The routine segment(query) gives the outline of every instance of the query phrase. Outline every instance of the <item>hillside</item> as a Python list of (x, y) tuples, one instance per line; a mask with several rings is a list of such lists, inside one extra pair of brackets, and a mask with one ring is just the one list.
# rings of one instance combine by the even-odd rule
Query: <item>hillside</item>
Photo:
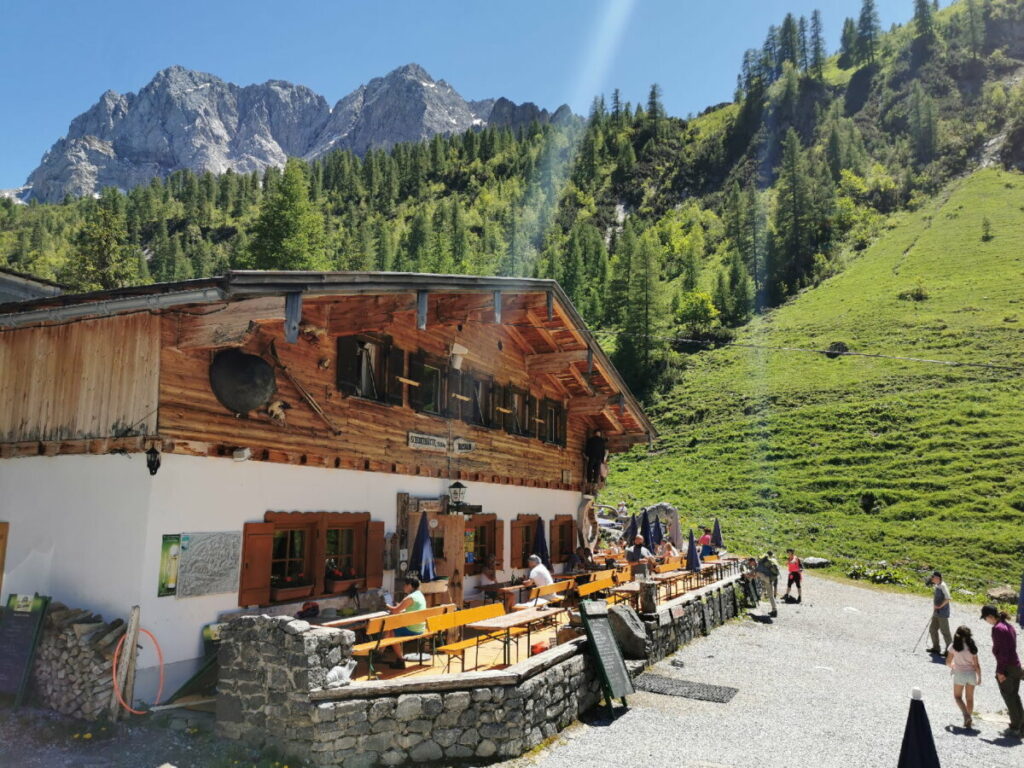
[[(742, 552), (796, 546), (800, 552), (833, 558), (844, 574), (855, 564), (891, 563), (894, 577), (916, 585), (922, 572), (942, 568), (954, 585), (975, 591), (1019, 577), (1024, 555), (1024, 291), (1024, 175), (986, 169), (952, 185), (928, 206), (894, 218), (890, 228), (839, 275), (747, 325), (739, 334), (736, 345), (691, 356), (682, 383), (651, 409), (663, 437), (650, 455), (638, 449), (615, 462), (603, 501), (625, 498), (642, 505), (666, 499), (678, 505), (688, 526), (721, 517), (728, 542)], [(832, 359), (778, 348), (824, 349), (840, 340), (855, 352), (1015, 366), (1016, 371), (961, 367), (853, 356)], [(991, 240), (983, 240), (984, 220), (990, 220)], [(926, 299), (899, 298), (908, 291)]]

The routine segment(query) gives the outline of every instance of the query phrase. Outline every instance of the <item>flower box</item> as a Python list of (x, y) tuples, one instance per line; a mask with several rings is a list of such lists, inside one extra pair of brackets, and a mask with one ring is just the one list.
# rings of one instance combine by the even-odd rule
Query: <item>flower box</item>
[(337, 579), (325, 578), (325, 593), (330, 594), (342, 594), (346, 592), (352, 587), (363, 588), (364, 584), (362, 578)]
[(314, 584), (304, 584), (306, 585), (271, 586), (271, 602), (283, 602), (297, 600), (311, 595), (314, 588)]

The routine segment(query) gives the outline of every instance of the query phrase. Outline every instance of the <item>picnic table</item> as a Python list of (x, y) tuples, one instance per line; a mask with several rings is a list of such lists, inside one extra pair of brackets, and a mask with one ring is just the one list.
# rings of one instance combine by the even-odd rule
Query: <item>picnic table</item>
[(334, 628), (341, 628), (348, 629), (353, 631), (363, 629), (370, 620), (384, 617), (390, 615), (390, 611), (376, 611), (347, 617), (339, 619), (321, 622), (319, 626)]
[(503, 660), (506, 665), (510, 664), (511, 655), (510, 651), (512, 630), (518, 628), (525, 628), (527, 632), (527, 644), (529, 648), (533, 624), (540, 622), (547, 621), (567, 612), (565, 608), (547, 607), (536, 607), (505, 614), (466, 625), (471, 629), (487, 633), (504, 632), (503, 642)]
[(636, 608), (639, 600), (640, 592), (640, 583), (637, 581), (631, 581), (615, 587), (610, 591), (614, 594), (621, 595), (627, 598), (632, 606)]

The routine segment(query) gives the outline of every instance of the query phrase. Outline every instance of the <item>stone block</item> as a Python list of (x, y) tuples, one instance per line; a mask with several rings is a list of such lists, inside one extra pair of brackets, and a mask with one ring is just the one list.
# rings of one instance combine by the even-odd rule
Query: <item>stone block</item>
[(352, 754), (344, 759), (341, 764), (345, 768), (373, 768), (377, 765), (378, 759), (378, 753), (374, 752), (362, 752)]
[(383, 753), (391, 747), (393, 740), (392, 734), (386, 733), (371, 734), (361, 738), (359, 742), (359, 748), (363, 751), (369, 751)]
[(433, 721), (428, 719), (421, 718), (404, 724), (404, 730), (410, 733), (430, 733), (434, 727)]
[(643, 623), (633, 609), (626, 605), (617, 605), (609, 608), (609, 621), (613, 635), (624, 656), (630, 659), (647, 659), (649, 647), (649, 642), (647, 633)]
[(311, 626), (307, 621), (295, 619), (282, 626), (283, 630), (287, 633), (292, 635), (301, 634), (309, 630)]
[(412, 761), (417, 762), (428, 762), (440, 760), (443, 756), (443, 750), (437, 743), (431, 740), (426, 740), (421, 742), (409, 750), (409, 756)]
[(414, 747), (423, 741), (424, 737), (420, 734), (416, 733), (408, 733), (404, 734), (400, 734), (394, 741), (403, 749), (408, 750)]
[(444, 698), (444, 709), (451, 712), (461, 712), (465, 710), (470, 706), (471, 700), (471, 696), (470, 692), (464, 691), (459, 691), (446, 694)]
[(231, 697), (223, 695), (218, 695), (216, 702), (216, 715), (218, 723), (234, 723), (241, 722), (243, 718), (243, 713), (240, 700), (235, 697)]
[(443, 700), (441, 694), (423, 694), (420, 696), (422, 712), (425, 717), (433, 717), (441, 713), (444, 708)]
[(423, 712), (421, 697), (415, 694), (408, 694), (399, 696), (395, 712), (396, 719), (403, 721), (409, 721), (414, 720), (422, 716)]
[(408, 757), (405, 752), (396, 750), (389, 750), (381, 755), (380, 762), (386, 766), (397, 766), (401, 765), (407, 761)]
[(441, 747), (446, 749), (456, 743), (461, 733), (460, 729), (452, 728), (447, 729), (434, 729), (431, 735), (433, 739)]
[(445, 749), (445, 757), (452, 759), (465, 759), (474, 756), (474, 750), (466, 746), (459, 744), (455, 744)]
[(493, 740), (485, 739), (480, 742), (475, 751), (476, 756), (485, 758), (493, 756), (497, 751), (497, 746)]
[(396, 707), (396, 700), (391, 698), (376, 699), (372, 701), (369, 707), (368, 714), (369, 722), (374, 723), (383, 718), (389, 718), (394, 715)]
[(336, 704), (330, 702), (318, 704), (311, 712), (311, 718), (313, 723), (325, 723), (335, 721), (337, 718)]
[(458, 739), (458, 743), (466, 746), (475, 748), (475, 746), (480, 742), (480, 733), (474, 728), (464, 729)]
[(472, 691), (472, 700), (475, 702), (486, 702), (491, 700), (492, 696), (491, 688), (480, 688)]

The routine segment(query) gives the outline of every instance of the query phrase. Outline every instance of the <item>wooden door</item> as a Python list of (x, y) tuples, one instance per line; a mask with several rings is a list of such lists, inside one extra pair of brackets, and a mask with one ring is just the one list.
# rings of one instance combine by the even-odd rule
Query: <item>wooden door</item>
[(3, 582), (5, 563), (5, 555), (9, 529), (9, 522), (0, 522), (0, 599), (2, 599), (3, 593)]
[(407, 564), (422, 515), (426, 514), (430, 525), (431, 538), (443, 539), (443, 557), (434, 556), (437, 575), (448, 578), (448, 591), (430, 595), (428, 586), (425, 594), (429, 606), (451, 602), (461, 609), (463, 598), (463, 583), (465, 572), (465, 518), (461, 515), (442, 514), (447, 508), (447, 499), (418, 499), (399, 493), (397, 534), (395, 538), (398, 549), (395, 590), (396, 600), (402, 590), (402, 579), (406, 573), (403, 563)]

